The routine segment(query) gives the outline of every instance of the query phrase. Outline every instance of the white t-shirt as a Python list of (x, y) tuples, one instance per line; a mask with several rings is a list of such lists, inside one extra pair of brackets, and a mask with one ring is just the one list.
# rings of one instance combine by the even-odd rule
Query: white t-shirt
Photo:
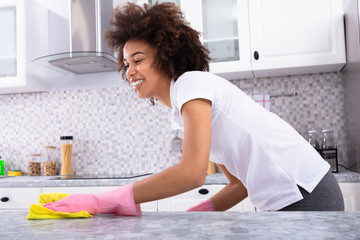
[(209, 99), (212, 103), (212, 128), (210, 158), (212, 162), (223, 164), (231, 174), (239, 179), (247, 189), (250, 200), (259, 210), (278, 210), (298, 201), (303, 198), (297, 186), (297, 184), (310, 193), (328, 171), (330, 166), (300, 134), (286, 122), (276, 115), (268, 111), (254, 101), (237, 87), (226, 80), (222, 78), (207, 72), (194, 71), (184, 73), (176, 81), (172, 81), (170, 93), (172, 108), (171, 121), (173, 129), (184, 129), (183, 119), (181, 115), (181, 107), (189, 100), (200, 98)]

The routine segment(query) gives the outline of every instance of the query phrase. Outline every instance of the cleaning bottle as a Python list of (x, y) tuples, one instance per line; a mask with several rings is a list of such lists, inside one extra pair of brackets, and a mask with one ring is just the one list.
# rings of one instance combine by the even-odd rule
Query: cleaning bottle
[(5, 167), (4, 160), (1, 160), (1, 155), (0, 157), (0, 176), (1, 176), (5, 174)]

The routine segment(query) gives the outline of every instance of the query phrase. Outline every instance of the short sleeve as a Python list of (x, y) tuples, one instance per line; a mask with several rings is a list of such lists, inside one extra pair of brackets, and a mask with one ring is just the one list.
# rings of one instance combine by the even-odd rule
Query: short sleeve
[(183, 105), (187, 102), (191, 100), (200, 98), (210, 100), (213, 104), (215, 96), (216, 90), (214, 85), (211, 80), (206, 78), (207, 74), (201, 74), (201, 72), (187, 72), (180, 77), (175, 83), (174, 90), (175, 99), (174, 100), (176, 107), (181, 113), (181, 109)]

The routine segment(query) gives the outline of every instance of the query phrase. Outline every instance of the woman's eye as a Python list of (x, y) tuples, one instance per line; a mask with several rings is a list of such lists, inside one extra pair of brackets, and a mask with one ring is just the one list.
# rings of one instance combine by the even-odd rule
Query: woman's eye
[(137, 64), (138, 64), (143, 60), (141, 59), (139, 60), (138, 60), (133, 61)]

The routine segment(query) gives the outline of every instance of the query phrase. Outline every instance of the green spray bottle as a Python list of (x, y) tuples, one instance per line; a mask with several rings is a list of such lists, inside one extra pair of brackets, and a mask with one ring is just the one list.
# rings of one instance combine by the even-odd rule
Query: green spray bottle
[(0, 157), (0, 176), (1, 176), (5, 174), (5, 167), (4, 160), (1, 160), (1, 155)]

